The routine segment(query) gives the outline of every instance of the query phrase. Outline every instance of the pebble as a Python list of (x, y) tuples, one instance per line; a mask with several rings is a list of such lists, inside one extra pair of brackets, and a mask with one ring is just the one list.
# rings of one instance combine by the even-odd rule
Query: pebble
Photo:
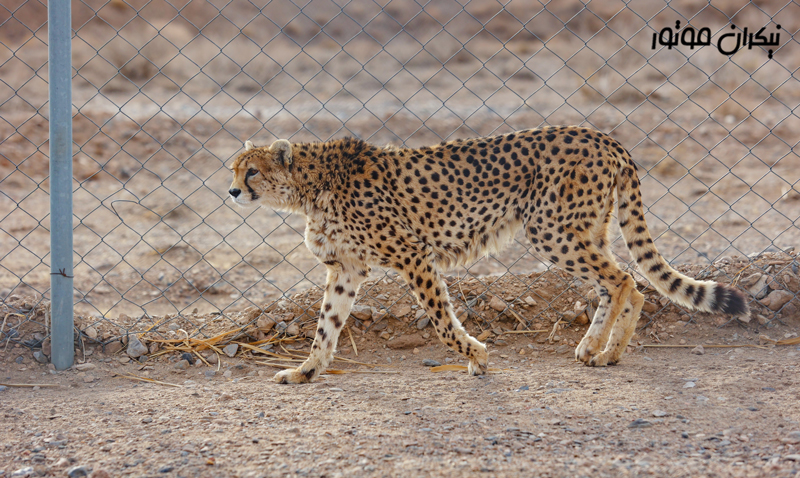
[(223, 377), (228, 378), (230, 378), (232, 376), (232, 372), (231, 370), (227, 370), (223, 373)]
[(646, 420), (639, 418), (638, 418), (632, 422), (628, 425), (628, 428), (637, 429), (651, 427), (652, 423)]
[(49, 360), (47, 356), (41, 351), (34, 351), (33, 354), (34, 359), (35, 359), (37, 363), (45, 364), (49, 363)]
[(133, 358), (137, 358), (149, 352), (149, 349), (134, 335), (129, 335), (128, 340), (127, 353), (129, 357)]
[(129, 357), (126, 355), (118, 357), (118, 360), (120, 363), (125, 364), (129, 362), (130, 362), (130, 357)]
[(647, 313), (650, 314), (657, 312), (659, 308), (657, 305), (649, 301), (645, 300), (642, 307), (642, 310)]
[(111, 478), (111, 474), (107, 471), (102, 469), (100, 469), (93, 471), (89, 478)]
[(80, 371), (86, 371), (96, 369), (96, 364), (92, 363), (81, 363), (83, 364), (78, 364), (76, 365), (76, 369)]
[(8, 387), (6, 386), (0, 385), (0, 392), (2, 392), (8, 389)]
[(211, 370), (206, 370), (204, 373), (205, 377), (209, 379), (213, 378), (215, 376), (216, 372), (217, 371)]
[(20, 356), (18, 356), (15, 360), (16, 363), (19, 364), (23, 364), (24, 362), (24, 357)]
[(422, 362), (423, 365), (429, 367), (435, 367), (443, 365), (439, 362), (435, 360), (431, 359), (424, 359)]
[(694, 382), (690, 381), (688, 382), (686, 382), (683, 387), (684, 389), (693, 388), (697, 385)]
[(181, 354), (181, 359), (187, 361), (192, 366), (195, 362), (195, 358), (192, 353), (185, 352)]
[(185, 360), (181, 360), (175, 364), (174, 368), (181, 370), (186, 370), (190, 367), (190, 363), (187, 360), (183, 359)]
[(530, 306), (536, 306), (537, 304), (537, 302), (529, 295), (524, 298), (525, 303)]
[(330, 388), (329, 387), (329, 391), (334, 392), (343, 392), (343, 389), (334, 387)]
[(238, 344), (233, 343), (235, 344), (230, 344), (224, 347), (223, 351), (227, 356), (231, 358), (235, 357), (236, 354), (238, 350)]
[(13, 471), (10, 476), (13, 478), (16, 477), (28, 477), (33, 475), (34, 471), (33, 467), (26, 467)]
[(697, 355), (704, 355), (705, 353), (704, 347), (701, 345), (699, 345), (697, 346), (691, 350), (691, 353)]
[(778, 311), (787, 303), (794, 298), (794, 294), (784, 290), (775, 290), (765, 297), (762, 301), (762, 303), (774, 311)]
[(96, 341), (97, 337), (98, 337), (98, 333), (97, 329), (91, 326), (89, 327), (88, 327), (83, 331), (91, 340)]
[(89, 473), (89, 468), (84, 465), (79, 465), (70, 468), (66, 470), (67, 476), (70, 478), (88, 477)]
[(488, 305), (493, 309), (499, 312), (501, 312), (505, 310), (507, 306), (506, 302), (501, 299), (501, 298), (497, 296), (493, 296)]
[(420, 309), (417, 310), (415, 314), (415, 319), (419, 320), (422, 316), (426, 314), (425, 310), (420, 308)]
[(787, 436), (787, 437), (782, 439), (781, 441), (785, 443), (792, 444), (796, 444), (800, 443), (800, 431), (791, 431)]
[(285, 333), (289, 336), (293, 336), (291, 337), (298, 336), (300, 333), (300, 328), (298, 324), (296, 323), (291, 323), (293, 324), (288, 325), (285, 331)]
[(664, 417), (668, 415), (668, 413), (662, 410), (657, 410), (653, 411), (653, 416), (656, 417)]
[(427, 317), (425, 317), (418, 321), (416, 325), (419, 330), (421, 330), (428, 326), (431, 320)]
[(364, 321), (366, 320), (370, 320), (372, 316), (372, 311), (371, 307), (367, 306), (359, 305), (354, 305), (351, 310), (350, 314), (357, 319)]
[(748, 287), (747, 291), (757, 299), (762, 299), (768, 295), (769, 289), (767, 286), (768, 276), (756, 273), (752, 276), (745, 278), (748, 282), (752, 281), (754, 283)]

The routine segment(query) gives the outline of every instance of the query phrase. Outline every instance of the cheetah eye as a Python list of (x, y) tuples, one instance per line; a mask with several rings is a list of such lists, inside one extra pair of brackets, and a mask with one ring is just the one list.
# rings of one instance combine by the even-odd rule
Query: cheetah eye
[(258, 170), (253, 168), (249, 168), (245, 176), (248, 177), (248, 178), (254, 176), (258, 173)]

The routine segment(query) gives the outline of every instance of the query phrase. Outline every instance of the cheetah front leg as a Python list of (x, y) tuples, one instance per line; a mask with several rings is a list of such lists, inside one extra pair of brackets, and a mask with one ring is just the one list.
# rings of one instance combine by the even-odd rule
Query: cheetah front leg
[(310, 382), (326, 369), (331, 362), (340, 333), (349, 315), (360, 285), (367, 277), (370, 269), (365, 265), (346, 264), (336, 261), (327, 261), (326, 265), (328, 269), (327, 280), (315, 338), (308, 358), (300, 367), (279, 372), (274, 377), (275, 381), (282, 384)]
[(433, 262), (417, 260), (417, 267), (412, 270), (400, 270), (404, 276), (418, 302), (425, 310), (433, 325), (441, 341), (450, 348), (469, 359), (468, 369), (469, 375), (481, 375), (486, 373), (488, 369), (488, 353), (485, 345), (469, 335), (455, 315), (446, 286)]

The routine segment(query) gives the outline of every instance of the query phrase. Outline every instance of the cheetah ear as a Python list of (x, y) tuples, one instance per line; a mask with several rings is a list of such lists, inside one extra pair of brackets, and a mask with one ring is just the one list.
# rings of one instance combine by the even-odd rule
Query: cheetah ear
[(245, 146), (245, 151), (249, 151), (255, 148), (253, 144), (250, 140), (247, 140), (245, 143), (244, 148)]
[(277, 140), (270, 146), (269, 151), (277, 156), (279, 161), (285, 166), (291, 165), (292, 159), (292, 149), (291, 144), (288, 140), (282, 139)]

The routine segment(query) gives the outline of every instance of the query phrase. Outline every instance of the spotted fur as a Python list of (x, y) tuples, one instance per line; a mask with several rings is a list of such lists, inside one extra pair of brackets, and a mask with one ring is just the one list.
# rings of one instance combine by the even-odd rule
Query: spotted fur
[(311, 382), (330, 363), (338, 338), (359, 289), (373, 265), (393, 268), (403, 277), (430, 319), (442, 342), (469, 359), (469, 374), (485, 374), (488, 362), (486, 347), (468, 334), (454, 315), (442, 271), (501, 249), (521, 227), (539, 255), (594, 286), (601, 301), (588, 331), (576, 350), (576, 358), (588, 365), (602, 366), (619, 361), (635, 329), (644, 299), (631, 276), (619, 268), (609, 249), (608, 229), (616, 197), (622, 234), (642, 273), (667, 297), (690, 308), (739, 316), (749, 314), (743, 294), (721, 284), (693, 280), (673, 270), (658, 252), (646, 226), (635, 164), (626, 150), (610, 136), (585, 128), (570, 126), (528, 130), (491, 137), (453, 141), (417, 149), (380, 147), (349, 138), (321, 143), (292, 144), (280, 139), (268, 147), (255, 147), (249, 142), (234, 162), (231, 195), (240, 206), (261, 205), (302, 214), (307, 218), (306, 246), (329, 269), (316, 337), (308, 360), (298, 368), (277, 373), (275, 379), (282, 383)]

